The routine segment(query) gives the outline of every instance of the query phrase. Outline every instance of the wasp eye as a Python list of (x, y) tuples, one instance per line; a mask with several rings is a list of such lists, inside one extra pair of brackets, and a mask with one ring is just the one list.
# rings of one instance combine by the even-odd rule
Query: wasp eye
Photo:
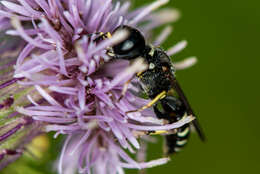
[(116, 58), (125, 59), (133, 59), (139, 56), (144, 52), (145, 48), (145, 40), (143, 36), (138, 30), (128, 26), (124, 25), (125, 26), (121, 26), (115, 29), (114, 33), (119, 30), (125, 30), (128, 32), (128, 36), (124, 40), (117, 44), (113, 46), (113, 51), (115, 55)]

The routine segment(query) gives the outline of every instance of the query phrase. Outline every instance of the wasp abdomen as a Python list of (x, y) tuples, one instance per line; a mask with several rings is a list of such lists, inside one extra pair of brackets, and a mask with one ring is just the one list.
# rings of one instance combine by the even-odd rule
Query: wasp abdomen
[[(154, 111), (157, 117), (161, 119), (164, 119), (171, 123), (175, 122), (185, 117), (186, 115), (186, 109), (183, 103), (177, 98), (173, 96), (166, 96), (165, 98), (161, 99), (160, 104), (162, 105), (157, 105), (154, 107)], [(188, 140), (190, 133), (190, 124), (186, 124), (181, 127), (175, 130), (177, 131), (173, 133), (165, 136), (166, 144), (166, 149), (165, 153), (168, 155), (178, 152), (185, 146)]]
[(181, 151), (182, 147), (184, 147), (186, 144), (188, 140), (188, 138), (190, 134), (190, 126), (188, 125), (184, 125), (184, 126), (178, 129), (176, 133), (168, 135), (165, 136), (166, 140), (167, 152), (166, 150), (167, 155), (171, 155), (172, 154)]

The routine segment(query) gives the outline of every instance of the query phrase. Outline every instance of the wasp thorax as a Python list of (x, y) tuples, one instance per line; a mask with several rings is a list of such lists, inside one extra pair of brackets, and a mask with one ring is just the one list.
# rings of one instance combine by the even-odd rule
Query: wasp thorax
[(115, 58), (126, 59), (133, 59), (138, 57), (142, 55), (145, 49), (145, 40), (142, 34), (137, 30), (128, 26), (124, 25), (125, 26), (121, 26), (115, 29), (114, 33), (118, 31), (119, 30), (126, 30), (128, 34), (126, 38), (122, 41), (114, 46), (113, 47), (113, 51), (115, 55)]

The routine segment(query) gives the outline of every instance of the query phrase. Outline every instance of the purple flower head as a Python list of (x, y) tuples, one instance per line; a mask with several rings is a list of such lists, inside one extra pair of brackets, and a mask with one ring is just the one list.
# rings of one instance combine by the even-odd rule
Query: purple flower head
[[(14, 65), (14, 71), (11, 81), (23, 88), (31, 90), (25, 94), (28, 105), (23, 104), (15, 106), (15, 111), (38, 122), (44, 122), (46, 131), (56, 131), (55, 137), (61, 134), (67, 135), (58, 164), (59, 173), (101, 173), (124, 173), (122, 168), (132, 168), (143, 169), (166, 163), (169, 159), (163, 158), (148, 162), (137, 162), (129, 156), (127, 152), (134, 153), (141, 148), (138, 139), (149, 131), (164, 130), (169, 130), (177, 128), (191, 121), (193, 117), (188, 117), (172, 124), (168, 124), (156, 117), (151, 109), (147, 109), (141, 112), (127, 113), (127, 111), (135, 110), (150, 102), (134, 94), (141, 90), (131, 82), (123, 98), (119, 99), (127, 81), (136, 82), (135, 74), (145, 70), (147, 66), (142, 59), (138, 59), (131, 64), (124, 60), (113, 60), (107, 54), (107, 49), (126, 37), (127, 33), (121, 32), (99, 42), (94, 40), (98, 36), (97, 32), (111, 32), (120, 25), (129, 25), (137, 28), (149, 37), (152, 29), (169, 22), (176, 20), (178, 13), (174, 10), (166, 9), (151, 13), (158, 7), (168, 2), (168, 0), (159, 0), (133, 11), (129, 11), (130, 2), (123, 2), (107, 0), (3, 0), (0, 7), (0, 30), (6, 34), (19, 38), (15, 48), (22, 48), (16, 58), (6, 64), (4, 68)], [(172, 30), (167, 26), (153, 44), (159, 44), (165, 40)], [(193, 64), (197, 59), (191, 58), (182, 62), (175, 64), (176, 69), (183, 69)], [(187, 42), (183, 41), (168, 50), (170, 56), (185, 48)], [(2, 45), (10, 50), (14, 47), (7, 44)]]

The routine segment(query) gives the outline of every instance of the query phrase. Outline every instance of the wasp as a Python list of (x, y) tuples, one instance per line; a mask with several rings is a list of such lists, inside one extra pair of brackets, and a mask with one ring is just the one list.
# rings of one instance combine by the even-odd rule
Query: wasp
[[(134, 28), (126, 25), (123, 25), (116, 28), (110, 36), (114, 33), (120, 30), (124, 30), (128, 33), (127, 37), (118, 43), (112, 46), (112, 48), (108, 49), (108, 54), (115, 59), (120, 59), (133, 60), (140, 57), (144, 59), (148, 65), (148, 69), (142, 72), (136, 73), (144, 92), (151, 100), (148, 104), (136, 110), (128, 111), (128, 113), (133, 112), (139, 112), (151, 107), (153, 107), (155, 113), (158, 118), (167, 120), (170, 124), (177, 121), (188, 115), (196, 117), (182, 89), (175, 76), (175, 69), (170, 59), (170, 58), (162, 48), (154, 46), (150, 44), (146, 44), (144, 37), (141, 32)], [(165, 135), (166, 143), (168, 149), (166, 153), (171, 154), (180, 150), (186, 143), (190, 133), (191, 126), (193, 126), (197, 132), (201, 140), (204, 141), (205, 137), (197, 119), (195, 119), (190, 124), (186, 124), (179, 128), (173, 133), (167, 134)]]

